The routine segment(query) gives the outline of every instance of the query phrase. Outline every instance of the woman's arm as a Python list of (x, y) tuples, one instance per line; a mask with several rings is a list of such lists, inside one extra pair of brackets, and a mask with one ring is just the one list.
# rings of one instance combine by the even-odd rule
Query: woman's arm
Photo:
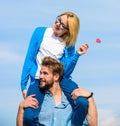
[(35, 61), (36, 63), (36, 57), (38, 50), (40, 46), (40, 44), (43, 38), (44, 33), (46, 29), (46, 27), (37, 27), (33, 33), (30, 41), (28, 49), (24, 63), (22, 71), (21, 82), (21, 88), (22, 92), (24, 90), (26, 90), (26, 88), (29, 77), (32, 67), (34, 63)]
[(22, 71), (21, 82), (21, 89), (23, 90), (27, 89), (26, 88), (29, 77), (31, 68), (32, 68), (32, 65), (35, 59), (35, 51), (37, 43), (35, 42), (37, 42), (36, 38), (37, 30), (36, 28), (31, 38), (28, 49), (24, 63)]
[(79, 49), (76, 51), (75, 52), (75, 47), (73, 46), (74, 47), (65, 48), (64, 54), (62, 58), (60, 60), (61, 62), (64, 66), (64, 77), (69, 78), (75, 67), (79, 58), (79, 56), (80, 56), (86, 53), (88, 48), (88, 45), (86, 44), (82, 44), (84, 45), (81, 45)]

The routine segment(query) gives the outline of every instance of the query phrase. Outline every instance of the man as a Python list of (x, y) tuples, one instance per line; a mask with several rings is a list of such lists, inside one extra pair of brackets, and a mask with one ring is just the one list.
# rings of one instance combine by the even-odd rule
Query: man
[[(32, 94), (35, 94), (35, 98), (37, 99), (39, 103), (39, 107), (36, 109), (29, 108), (24, 110), (24, 126), (36, 126), (38, 122), (37, 121), (40, 109), (41, 108), (44, 97), (44, 95), (39, 88), (39, 79), (42, 59), (46, 56), (49, 56), (54, 58), (61, 62), (64, 66), (64, 74), (60, 82), (60, 85), (67, 98), (75, 111), (76, 109), (76, 103), (81, 105), (81, 101), (80, 99), (80, 103), (77, 102), (79, 102), (79, 98), (75, 100), (75, 104), (73, 99), (71, 99), (71, 92), (73, 98), (77, 97), (79, 97), (75, 95), (78, 94), (80, 89), (80, 86), (78, 89), (78, 84), (77, 84), (71, 79), (71, 74), (73, 71), (75, 67), (80, 56), (81, 56), (86, 53), (89, 47), (89, 45), (88, 44), (84, 44), (79, 47), (76, 51), (75, 46), (79, 30), (80, 24), (80, 22), (78, 16), (72, 12), (67, 11), (63, 13), (58, 16), (57, 17), (52, 26), (52, 27), (36, 27), (31, 37), (30, 42), (28, 49), (23, 67), (21, 78), (21, 90), (24, 98)], [(85, 114), (88, 112), (86, 110), (86, 113), (84, 112), (82, 117), (81, 115), (81, 120), (84, 119)], [(86, 95), (82, 94), (82, 96), (89, 96), (90, 94)], [(27, 85), (29, 80), (29, 88)], [(86, 104), (89, 102), (85, 99), (86, 100)], [(79, 90), (74, 90), (77, 89)]]
[[(76, 103), (76, 108), (73, 110), (62, 90), (60, 86), (60, 81), (62, 77), (63, 73), (63, 65), (54, 59), (49, 57), (47, 57), (43, 59), (42, 66), (40, 73), (40, 90), (42, 90), (45, 94), (45, 95), (41, 110), (40, 109), (39, 120), (39, 126), (82, 126), (83, 124), (84, 119), (82, 118), (81, 120), (81, 117), (86, 117), (86, 113), (89, 126), (97, 126), (97, 113), (95, 104), (93, 99), (91, 96), (93, 95), (90, 95), (88, 100), (89, 102), (89, 108), (87, 112), (88, 105), (87, 107), (87, 99), (84, 97), (79, 97), (79, 101), (81, 101), (81, 104), (77, 104), (78, 97), (77, 99), (75, 105)], [(34, 98), (35, 94), (28, 96), (25, 100), (20, 103), (18, 112), (17, 117), (17, 126), (23, 126), (23, 121), (24, 109), (28, 109), (26, 108), (31, 107), (34, 109), (38, 108), (38, 101)], [(84, 93), (88, 94), (89, 92), (85, 90), (81, 90), (85, 92)], [(92, 112), (92, 116), (91, 118), (91, 114)], [(87, 113), (88, 111), (88, 115)]]

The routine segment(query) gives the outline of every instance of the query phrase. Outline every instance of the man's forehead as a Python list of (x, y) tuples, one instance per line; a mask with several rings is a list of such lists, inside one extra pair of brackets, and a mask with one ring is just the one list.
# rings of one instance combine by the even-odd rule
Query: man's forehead
[(43, 72), (44, 71), (51, 72), (51, 69), (50, 68), (46, 66), (42, 66), (40, 71)]

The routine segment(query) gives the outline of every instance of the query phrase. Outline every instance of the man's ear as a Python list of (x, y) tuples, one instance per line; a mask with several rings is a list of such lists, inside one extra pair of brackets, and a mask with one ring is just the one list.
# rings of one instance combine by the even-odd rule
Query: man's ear
[(54, 77), (55, 81), (58, 81), (60, 76), (58, 75), (60, 74), (55, 74)]

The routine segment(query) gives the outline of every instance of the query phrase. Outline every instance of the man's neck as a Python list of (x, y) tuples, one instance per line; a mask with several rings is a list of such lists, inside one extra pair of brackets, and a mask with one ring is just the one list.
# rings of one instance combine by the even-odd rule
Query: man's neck
[(49, 90), (53, 97), (55, 102), (56, 106), (60, 104), (62, 100), (62, 91), (60, 87), (60, 84), (59, 83), (55, 83), (51, 89)]

